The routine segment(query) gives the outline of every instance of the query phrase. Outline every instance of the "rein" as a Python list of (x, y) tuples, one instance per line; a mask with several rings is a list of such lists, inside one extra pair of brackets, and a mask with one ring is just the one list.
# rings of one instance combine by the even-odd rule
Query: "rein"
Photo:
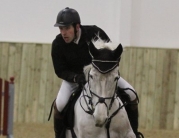
[[(124, 102), (122, 106), (119, 100), (119, 106), (109, 117), (109, 112), (112, 107), (113, 104), (115, 99), (119, 98), (119, 96), (117, 96), (118, 88), (117, 83), (119, 78), (116, 79), (116, 84), (114, 93), (112, 97), (101, 97), (95, 93), (96, 92), (91, 91), (90, 86), (89, 80), (90, 80), (89, 76), (90, 70), (88, 73), (88, 86), (90, 94), (90, 96), (86, 91), (86, 90), (85, 86), (82, 92), (82, 96), (80, 98), (80, 105), (83, 110), (87, 113), (91, 115), (93, 115), (95, 109), (94, 106), (92, 102), (92, 99), (95, 95), (98, 99), (98, 101), (95, 106), (97, 106), (97, 104), (103, 104), (105, 105), (107, 109), (107, 113), (108, 117), (105, 122), (105, 127), (107, 131), (107, 137), (110, 138), (110, 132), (109, 130), (112, 118), (119, 112), (119, 110), (126, 106), (128, 103), (129, 102)], [(116, 61), (108, 61), (98, 60), (92, 59), (92, 63), (93, 67), (97, 69), (100, 73), (104, 74), (109, 72), (113, 70), (118, 66), (119, 66), (119, 62), (120, 58)], [(110, 63), (115, 63), (112, 67), (106, 70), (102, 70), (93, 62)], [(84, 108), (81, 103), (81, 99), (83, 98), (87, 107), (88, 111), (84, 109)], [(111, 100), (109, 106), (106, 104), (105, 100)], [(136, 95), (136, 96), (138, 100), (137, 94), (134, 92)], [(129, 89), (133, 91), (133, 90), (129, 88), (126, 89)], [(116, 98), (115, 96), (116, 94)], [(87, 100), (88, 98), (88, 102)]]
[[(91, 115), (93, 115), (94, 111), (94, 107), (92, 101), (92, 99), (93, 95), (97, 97), (98, 97), (98, 101), (95, 106), (99, 103), (102, 103), (106, 105), (104, 106), (106, 106), (108, 110), (107, 109), (107, 113), (109, 116), (109, 111), (112, 107), (112, 105), (114, 101), (115, 97), (116, 99), (115, 95), (118, 90), (117, 85), (117, 83), (118, 79), (116, 82), (116, 86), (114, 94), (112, 97), (104, 97), (106, 98), (101, 97), (90, 90), (90, 86), (89, 85), (89, 89), (91, 96), (88, 95), (86, 91), (85, 87), (84, 87), (82, 95), (80, 99), (80, 105), (85, 112)], [(110, 134), (109, 130), (111, 121), (113, 117), (117, 114), (119, 110), (126, 106), (128, 104), (127, 102), (123, 103), (123, 105), (120, 104), (120, 103), (119, 101), (119, 106), (118, 109), (115, 109), (117, 110), (113, 112), (112, 115), (107, 118), (106, 122), (105, 127), (107, 131), (107, 137), (110, 138)], [(84, 108), (81, 103), (81, 99), (84, 98), (86, 105), (88, 109), (88, 111), (84, 109)], [(111, 99), (111, 101), (109, 107), (107, 105), (105, 101), (107, 99)], [(89, 84), (89, 75), (88, 77), (88, 86)], [(90, 99), (89, 100), (89, 101), (88, 103), (86, 98)]]
[[(113, 104), (116, 97), (114, 96), (116, 95), (118, 90), (117, 85), (117, 84), (119, 77), (116, 81), (116, 85), (114, 93), (112, 97), (101, 97), (95, 93), (91, 91), (90, 86), (89, 79), (90, 81), (89, 76), (90, 76), (89, 74), (90, 70), (88, 73), (88, 83), (89, 91), (91, 96), (90, 96), (87, 94), (86, 89), (83, 89), (83, 94), (80, 99), (80, 105), (85, 112), (91, 115), (93, 115), (95, 108), (94, 110), (94, 106), (92, 102), (92, 97), (95, 96), (98, 98), (98, 101), (95, 106), (100, 103), (100, 104), (104, 104), (106, 106), (107, 110), (107, 115), (109, 116), (109, 110), (111, 109), (112, 105)], [(103, 74), (107, 73), (111, 71), (116, 68), (119, 64), (119, 60), (115, 61), (110, 61), (98, 60), (92, 59), (92, 63), (93, 67), (97, 69), (97, 70)], [(116, 108), (116, 112), (115, 110), (110, 117), (107, 118), (106, 122), (105, 127), (107, 131), (107, 137), (110, 138), (110, 134), (109, 130), (111, 121), (113, 117), (117, 114), (119, 110), (123, 108), (123, 107), (127, 105), (127, 103), (126, 103), (122, 105), (121, 105), (119, 101), (119, 106), (117, 110)], [(93, 62), (113, 63), (117, 63), (114, 66), (107, 70), (103, 71)], [(81, 103), (81, 99), (82, 97), (84, 98), (86, 105), (88, 109), (88, 111), (86, 111), (83, 107)], [(105, 100), (109, 100), (111, 99), (109, 106), (108, 108), (108, 106), (105, 101)], [(89, 103), (88, 103), (86, 98), (90, 99), (89, 100)], [(86, 95), (85, 93), (86, 91)]]
[[(91, 91), (89, 83), (89, 74), (88, 77), (88, 83), (90, 94), (91, 96), (88, 95), (84, 86), (83, 93), (83, 94), (80, 99), (80, 104), (83, 110), (87, 113), (91, 115), (93, 115), (94, 111), (94, 106), (92, 102), (92, 99), (93, 95), (97, 97), (98, 97), (98, 101), (95, 106), (100, 103), (106, 104), (104, 105), (106, 106), (108, 110), (107, 109), (107, 113), (109, 116), (109, 111), (111, 108), (114, 101), (116, 92), (118, 91), (117, 87), (117, 83), (118, 79), (116, 81), (116, 86), (115, 91), (112, 97), (107, 97), (103, 98), (105, 97), (100, 97), (100, 96)], [(86, 111), (83, 107), (81, 103), (81, 99), (82, 97), (84, 98), (86, 105), (89, 111)], [(108, 100), (111, 99), (111, 101), (109, 107), (107, 105), (105, 101), (107, 98)], [(88, 103), (86, 98), (90, 99), (89, 100), (89, 101)], [(86, 95), (85, 93), (86, 91)], [(119, 107), (120, 109), (120, 106)]]
[[(91, 115), (93, 115), (94, 109), (93, 110), (92, 98), (91, 97), (87, 95), (87, 92), (86, 94), (86, 96), (84, 92), (86, 92), (85, 86), (84, 88), (83, 86), (83, 91), (82, 89), (83, 94), (80, 98), (80, 102), (79, 100), (81, 108), (87, 113)], [(81, 103), (82, 96), (84, 98), (86, 105), (89, 111), (86, 111), (83, 107)], [(89, 103), (87, 102), (86, 97), (89, 99)], [(91, 105), (91, 108), (88, 106)]]
[[(87, 88), (83, 87), (82, 96), (80, 98), (80, 105), (83, 110), (87, 113), (91, 115), (93, 115), (95, 109), (94, 108), (94, 104), (93, 106), (92, 100), (93, 96), (96, 96), (98, 99), (98, 101), (95, 106), (100, 103), (101, 104), (105, 104), (105, 105), (107, 109), (107, 115), (109, 115), (109, 112), (112, 107), (112, 106), (114, 102), (114, 101), (117, 97), (114, 96), (117, 94), (118, 88), (117, 83), (119, 78), (117, 79), (116, 80), (116, 85), (114, 93), (112, 97), (101, 97), (95, 93), (91, 91), (90, 86), (89, 79), (90, 81), (89, 74), (90, 70), (88, 73), (88, 85), (89, 91), (91, 96), (90, 97), (86, 91), (86, 89)], [(120, 61), (108, 61), (94, 60), (93, 58), (92, 63), (93, 67), (94, 67), (100, 72), (104, 74), (108, 72), (109, 72), (115, 68), (119, 65), (118, 62)], [(109, 130), (111, 121), (114, 116), (119, 112), (119, 110), (126, 106), (128, 104), (127, 102), (123, 103), (123, 104), (122, 106), (120, 102), (119, 103), (119, 107), (107, 118), (105, 124), (106, 122), (105, 127), (107, 131), (107, 137), (110, 138), (110, 134)], [(105, 72), (100, 70), (94, 63), (93, 61), (98, 62), (112, 62), (116, 63), (112, 68), (106, 71)], [(84, 109), (84, 108), (81, 103), (81, 99), (83, 98), (85, 102), (88, 109), (88, 111)], [(109, 106), (108, 108), (108, 106), (105, 101), (105, 100), (109, 100), (111, 99)], [(90, 100), (88, 101), (87, 102), (87, 97)]]

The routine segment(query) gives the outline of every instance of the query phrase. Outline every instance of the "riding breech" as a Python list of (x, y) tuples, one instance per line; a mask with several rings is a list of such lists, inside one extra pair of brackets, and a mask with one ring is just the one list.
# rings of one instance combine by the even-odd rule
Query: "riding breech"
[(61, 112), (66, 105), (72, 93), (76, 91), (77, 90), (79, 85), (76, 83), (74, 83), (63, 80), (59, 91), (57, 95), (56, 101), (56, 105), (59, 112)]
[[(135, 92), (134, 88), (125, 80), (122, 77), (119, 78), (119, 80), (118, 80), (118, 87), (120, 87), (120, 88), (125, 89), (125, 88), (131, 88), (127, 90), (124, 90), (130, 96), (130, 99), (131, 101), (134, 101), (137, 97), (136, 97), (136, 94), (134, 93)], [(132, 89), (133, 91), (129, 90)], [(133, 91), (134, 91), (134, 92)]]
[[(61, 112), (66, 105), (72, 93), (76, 91), (77, 90), (79, 85), (76, 83), (74, 83), (63, 80), (59, 91), (57, 95), (56, 101), (56, 105), (59, 112)], [(123, 88), (129, 88), (135, 91), (133, 87), (125, 80), (121, 77), (120, 78), (118, 81), (118, 87)], [(136, 95), (130, 90), (123, 90), (130, 96), (130, 100), (132, 101), (136, 99)]]

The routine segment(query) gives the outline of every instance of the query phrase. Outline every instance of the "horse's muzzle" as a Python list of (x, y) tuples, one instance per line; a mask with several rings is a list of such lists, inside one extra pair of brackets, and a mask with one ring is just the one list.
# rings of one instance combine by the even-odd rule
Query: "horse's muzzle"
[(100, 121), (98, 120), (99, 121), (95, 120), (95, 126), (98, 127), (103, 127), (105, 124), (107, 120), (107, 119), (103, 121), (101, 119)]
[(96, 127), (103, 127), (104, 124), (95, 124)]

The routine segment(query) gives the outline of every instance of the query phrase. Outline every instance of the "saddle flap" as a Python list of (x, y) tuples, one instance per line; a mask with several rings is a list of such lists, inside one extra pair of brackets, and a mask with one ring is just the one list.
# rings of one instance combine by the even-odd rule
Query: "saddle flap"
[(82, 89), (83, 88), (78, 88), (75, 92), (71, 94), (70, 98), (67, 104), (63, 110), (62, 113), (64, 117), (64, 123), (67, 129), (72, 129), (74, 125), (74, 107), (77, 100), (81, 93)]

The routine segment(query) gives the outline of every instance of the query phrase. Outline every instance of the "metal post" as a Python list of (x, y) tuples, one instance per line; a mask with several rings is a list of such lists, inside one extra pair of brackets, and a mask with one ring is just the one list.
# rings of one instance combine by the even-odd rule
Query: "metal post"
[(3, 94), (4, 98), (4, 102), (3, 115), (3, 135), (6, 136), (7, 135), (8, 123), (8, 105), (9, 101), (8, 103), (9, 97), (9, 93), (8, 95), (9, 91), (9, 82), (5, 80), (4, 83), (4, 96)]
[(7, 133), (8, 131), (7, 135), (7, 138), (13, 138), (13, 121), (14, 107), (14, 78), (12, 77), (10, 78), (9, 89), (9, 96), (8, 111), (8, 128)]
[(2, 114), (2, 79), (0, 77), (0, 136), (2, 133), (1, 127), (3, 126), (1, 124), (2, 120), (1, 122)]

